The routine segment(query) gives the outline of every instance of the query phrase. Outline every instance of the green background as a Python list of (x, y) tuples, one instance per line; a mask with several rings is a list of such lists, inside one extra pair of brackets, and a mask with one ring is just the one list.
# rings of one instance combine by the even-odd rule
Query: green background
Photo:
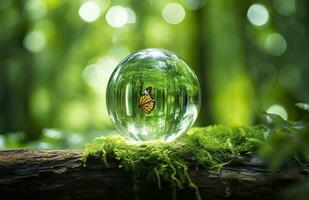
[(305, 0), (262, 0), (254, 1), (232, 0), (100, 0), (92, 1), (70, 0), (0, 0), (0, 147), (32, 147), (48, 149), (59, 148), (79, 148), (94, 137), (111, 134), (115, 132), (107, 114), (105, 102), (105, 91), (110, 74), (119, 62), (129, 54), (144, 48), (162, 48), (170, 50), (182, 57), (198, 76), (202, 90), (202, 107), (195, 126), (204, 126), (209, 124), (248, 125), (260, 123), (260, 116), (263, 111), (274, 112), (290, 120), (298, 120), (303, 113), (295, 107), (294, 102), (309, 102), (309, 62), (308, 58), (309, 46), (309, 2)]

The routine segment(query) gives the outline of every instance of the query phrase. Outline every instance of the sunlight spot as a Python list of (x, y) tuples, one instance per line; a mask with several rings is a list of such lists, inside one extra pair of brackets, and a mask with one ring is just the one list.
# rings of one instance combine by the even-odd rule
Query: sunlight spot
[[(285, 120), (289, 119), (288, 118), (287, 112), (286, 111), (284, 107), (280, 105), (276, 104), (275, 104), (271, 106), (266, 110), (266, 113), (279, 115), (280, 116)], [(270, 117), (267, 117), (267, 120), (270, 121), (271, 121)]]
[(108, 55), (112, 56), (114, 58), (119, 62), (121, 62), (121, 60), (122, 60), (130, 54), (130, 51), (127, 46), (119, 44), (115, 44), (117, 45), (113, 45), (108, 51)]
[(115, 28), (120, 28), (124, 26), (128, 21), (129, 17), (128, 14), (127, 9), (121, 6), (113, 6), (109, 8), (105, 16), (107, 23), (111, 26)]
[(287, 44), (285, 38), (281, 35), (277, 33), (271, 33), (266, 37), (265, 44), (265, 48), (268, 53), (275, 56), (279, 56), (283, 54), (286, 50), (287, 48)]
[(79, 10), (79, 14), (82, 19), (87, 22), (92, 22), (98, 19), (100, 15), (101, 11), (99, 4), (93, 1), (88, 1), (84, 3), (83, 3), (80, 8)]
[(46, 42), (45, 36), (42, 31), (33, 31), (29, 33), (25, 36), (25, 37), (23, 41), (23, 46), (24, 44), (25, 48), (32, 52), (36, 53), (41, 51), (45, 48)]
[(117, 66), (118, 62), (116, 59), (110, 56), (106, 56), (101, 58), (95, 63), (87, 66), (86, 66), (82, 73), (82, 76), (84, 80), (92, 89), (98, 93), (105, 93), (105, 92), (109, 78), (116, 66)]
[(58, 131), (54, 129), (43, 129), (43, 135), (44, 135), (50, 138), (59, 139), (61, 138), (61, 133)]
[(134, 11), (130, 8), (126, 8), (128, 18), (126, 23), (129, 24), (134, 24), (136, 21), (136, 15)]
[(248, 21), (249, 19), (250, 23), (256, 26), (261, 26), (267, 23), (268, 19), (269, 19), (269, 15), (267, 10), (266, 7), (260, 4), (254, 4), (250, 6), (247, 13)]
[(169, 3), (165, 5), (162, 11), (162, 15), (164, 19), (167, 23), (174, 24), (178, 24), (184, 20), (185, 16), (185, 10), (182, 5), (181, 5), (178, 3)]

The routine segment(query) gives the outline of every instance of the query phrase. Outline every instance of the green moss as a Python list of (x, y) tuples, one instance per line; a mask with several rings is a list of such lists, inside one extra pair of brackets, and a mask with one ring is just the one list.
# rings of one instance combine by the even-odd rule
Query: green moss
[(105, 165), (108, 165), (108, 160), (112, 158), (119, 161), (119, 167), (132, 174), (134, 185), (134, 191), (138, 191), (141, 181), (148, 180), (156, 183), (161, 190), (162, 182), (169, 185), (173, 190), (173, 197), (176, 198), (176, 190), (186, 187), (191, 187), (196, 193), (196, 198), (200, 199), (198, 188), (191, 180), (188, 174), (188, 168), (220, 168), (227, 164), (237, 160), (241, 154), (253, 154), (264, 140), (262, 131), (258, 128), (252, 127), (235, 127), (213, 126), (202, 128), (194, 128), (174, 142), (167, 143), (163, 142), (158, 142), (147, 144), (129, 144), (122, 136), (111, 136), (99, 138), (86, 145), (82, 159), (86, 165), (88, 157), (100, 157)]

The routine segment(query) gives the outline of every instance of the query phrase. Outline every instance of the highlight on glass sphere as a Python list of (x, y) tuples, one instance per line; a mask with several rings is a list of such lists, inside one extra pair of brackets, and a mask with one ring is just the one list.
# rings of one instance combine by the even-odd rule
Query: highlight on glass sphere
[(200, 107), (201, 98), (200, 97), (200, 88), (198, 80), (194, 73), (182, 59), (171, 51), (160, 49), (144, 49), (130, 55), (119, 64), (111, 75), (107, 88), (107, 109), (111, 120), (115, 125), (125, 136), (129, 140), (133, 142), (172, 141), (187, 131), (194, 123), (197, 117)]

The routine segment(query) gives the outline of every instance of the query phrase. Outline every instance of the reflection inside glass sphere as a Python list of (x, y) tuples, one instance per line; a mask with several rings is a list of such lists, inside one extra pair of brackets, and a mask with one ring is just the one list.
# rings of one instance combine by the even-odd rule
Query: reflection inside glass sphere
[(200, 87), (197, 79), (194, 73), (185, 63), (182, 59), (170, 51), (158, 49), (144, 49), (129, 56), (120, 63), (113, 73), (109, 81), (107, 89), (107, 106), (110, 118), (117, 128), (122, 131), (129, 140), (134, 141), (152, 141), (156, 140), (167, 141), (172, 141), (188, 130), (193, 124), (197, 117), (200, 106)]

